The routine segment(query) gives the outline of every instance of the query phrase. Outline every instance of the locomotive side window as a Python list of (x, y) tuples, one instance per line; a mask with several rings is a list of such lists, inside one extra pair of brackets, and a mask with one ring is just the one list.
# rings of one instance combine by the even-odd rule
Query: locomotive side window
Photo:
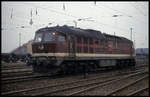
[(35, 37), (35, 42), (41, 42), (42, 40), (42, 38), (43, 34), (41, 33), (37, 33)]
[(103, 40), (100, 40), (100, 45), (103, 46), (104, 44)]
[(63, 42), (67, 41), (66, 40), (65, 36), (61, 35), (58, 35), (58, 41)]
[(84, 44), (88, 44), (88, 38), (83, 38)]
[(90, 44), (93, 44), (93, 40), (91, 39), (89, 39)]
[(52, 33), (45, 33), (44, 41), (51, 41), (55, 40), (55, 35)]

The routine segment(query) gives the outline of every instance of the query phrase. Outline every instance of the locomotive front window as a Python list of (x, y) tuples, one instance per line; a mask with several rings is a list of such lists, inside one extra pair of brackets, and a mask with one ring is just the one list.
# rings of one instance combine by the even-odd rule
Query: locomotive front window
[(35, 42), (41, 42), (42, 40), (42, 35), (44, 34), (40, 33), (37, 33), (39, 34), (36, 34), (35, 38)]
[(58, 41), (63, 42), (67, 41), (66, 40), (65, 36), (61, 35), (58, 36)]
[(54, 41), (55, 39), (55, 34), (51, 33), (45, 33), (44, 41)]

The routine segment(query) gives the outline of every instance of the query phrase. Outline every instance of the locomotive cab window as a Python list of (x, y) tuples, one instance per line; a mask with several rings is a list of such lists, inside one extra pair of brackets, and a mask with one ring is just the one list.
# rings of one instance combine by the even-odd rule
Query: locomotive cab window
[(66, 37), (63, 35), (58, 35), (58, 41), (61, 42), (66, 42)]
[(49, 32), (45, 33), (44, 41), (54, 41), (56, 36), (55, 36), (54, 32), (52, 33)]
[(35, 36), (35, 42), (41, 42), (42, 40), (42, 38), (43, 34), (41, 33), (37, 33)]

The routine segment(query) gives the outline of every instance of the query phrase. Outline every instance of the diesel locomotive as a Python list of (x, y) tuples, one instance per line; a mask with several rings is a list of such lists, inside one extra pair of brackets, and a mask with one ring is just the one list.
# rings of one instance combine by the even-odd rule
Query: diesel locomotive
[(114, 68), (114, 67), (118, 68), (131, 66), (135, 66), (135, 50), (133, 46), (133, 42), (130, 40), (126, 38), (118, 36), (112, 35), (107, 34), (100, 31), (89, 29), (84, 29), (78, 28), (71, 26), (63, 25), (65, 26), (60, 26), (48, 27), (42, 28), (36, 31), (35, 34), (34, 42), (32, 44), (32, 55), (28, 63), (28, 64), (32, 65), (33, 69), (34, 72), (47, 73), (53, 73), (60, 72), (60, 71), (64, 73), (69, 72), (78, 72), (82, 71), (84, 66), (86, 66), (87, 71), (94, 70), (100, 68)]

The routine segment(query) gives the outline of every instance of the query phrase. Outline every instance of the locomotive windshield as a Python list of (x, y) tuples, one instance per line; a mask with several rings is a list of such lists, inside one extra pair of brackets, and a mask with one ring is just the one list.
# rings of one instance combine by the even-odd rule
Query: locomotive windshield
[(44, 41), (54, 41), (55, 39), (55, 33), (45, 33)]
[(35, 37), (35, 42), (41, 42), (42, 40), (42, 38), (43, 34), (41, 33), (37, 33)]
[[(66, 38), (65, 35), (59, 34), (56, 40), (56, 34), (55, 32), (47, 32), (45, 33), (36, 33), (35, 38), (35, 42), (41, 42), (42, 40), (46, 42), (54, 41), (57, 40), (57, 41), (62, 42), (66, 42)], [(44, 36), (43, 37), (43, 35), (44, 35)]]
[(66, 40), (65, 36), (63, 35), (58, 35), (58, 41), (61, 42), (65, 42)]

